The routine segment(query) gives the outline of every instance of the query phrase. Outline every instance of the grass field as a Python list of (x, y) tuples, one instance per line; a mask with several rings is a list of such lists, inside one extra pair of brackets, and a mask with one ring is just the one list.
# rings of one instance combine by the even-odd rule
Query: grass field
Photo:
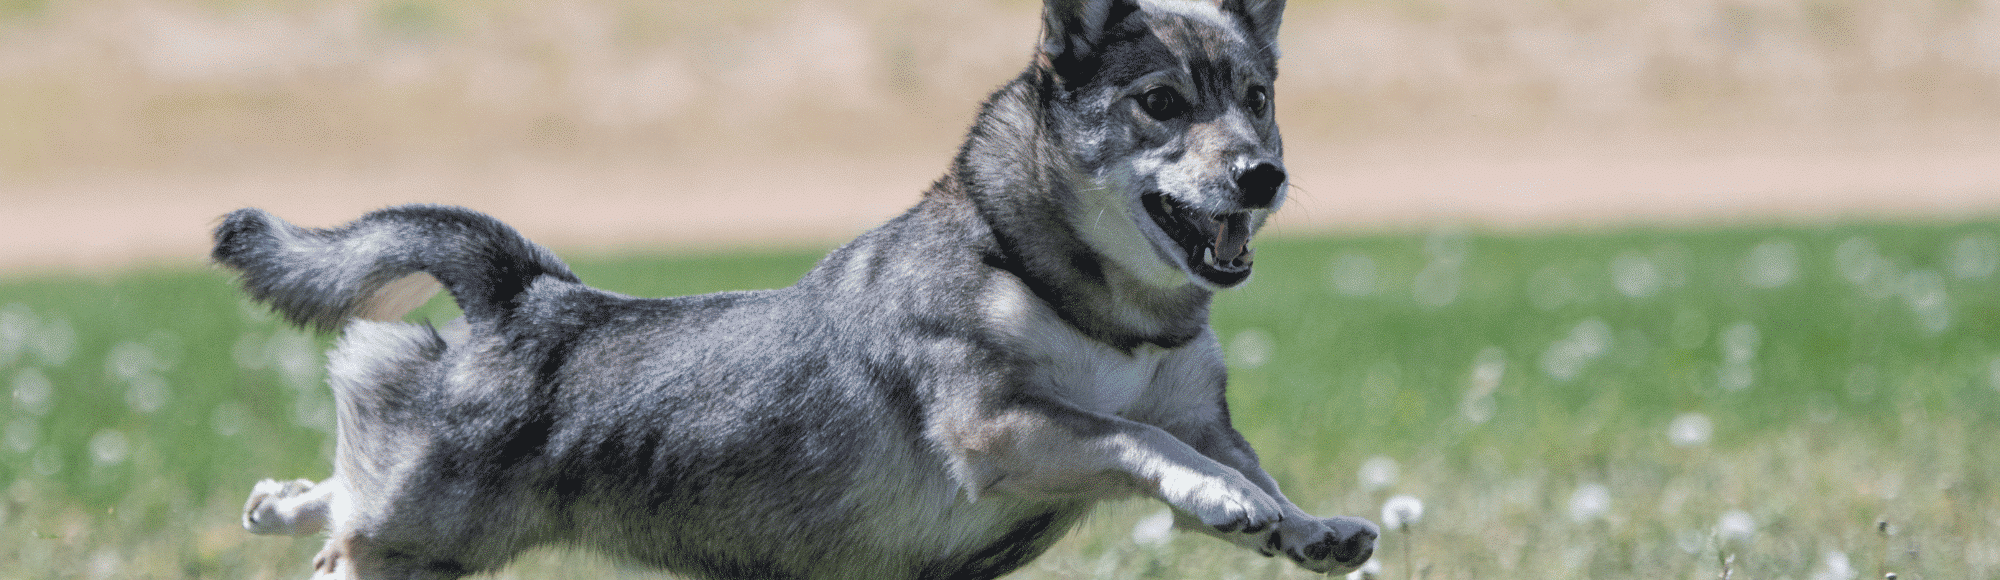
[[(1262, 241), (1258, 279), (1219, 300), (1214, 318), (1233, 365), (1231, 403), (1237, 422), (1293, 499), (1309, 510), (1381, 518), (1385, 499), (1406, 494), (1423, 502), (1422, 519), (1387, 534), (1377, 555), (1381, 578), (1882, 578), (2000, 578), (2000, 453), (1984, 446), (2000, 440), (2000, 222), (1660, 230), (1525, 235), (1460, 231)], [(303, 578), (317, 541), (249, 536), (236, 522), (246, 490), (259, 477), (321, 477), (327, 472), (333, 411), (320, 369), (325, 341), (288, 328), (239, 296), (219, 270), (151, 270), (97, 278), (41, 277), (0, 282), (0, 459), (0, 578)], [(1158, 503), (1115, 503), (1015, 578), (1299, 578), (1303, 572), (1199, 537), (1155, 535)], [(687, 257), (571, 256), (586, 282), (626, 293), (660, 295), (789, 284), (818, 257), (809, 251)], [(649, 575), (588, 556), (547, 552), (530, 556), (501, 577), (590, 578)]]

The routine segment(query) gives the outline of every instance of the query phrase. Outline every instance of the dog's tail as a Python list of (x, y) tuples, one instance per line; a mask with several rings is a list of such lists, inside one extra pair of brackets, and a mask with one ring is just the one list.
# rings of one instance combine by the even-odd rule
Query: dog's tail
[(322, 229), (301, 228), (252, 207), (229, 213), (215, 232), (212, 259), (240, 272), (246, 293), (266, 302), (293, 323), (331, 332), (353, 317), (393, 321), (422, 304), (441, 285), (451, 293), (469, 321), (502, 319), (511, 308), (516, 297), (543, 276), (574, 283), (579, 279), (553, 254), (492, 217), (462, 208), (436, 205), (406, 205), (375, 211), (341, 227)]

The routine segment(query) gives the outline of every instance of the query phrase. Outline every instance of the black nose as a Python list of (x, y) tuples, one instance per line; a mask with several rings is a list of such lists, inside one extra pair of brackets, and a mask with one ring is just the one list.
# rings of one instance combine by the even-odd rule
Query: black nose
[(1269, 208), (1274, 202), (1280, 189), (1287, 180), (1286, 173), (1274, 163), (1260, 162), (1236, 176), (1236, 183), (1242, 204), (1249, 208)]

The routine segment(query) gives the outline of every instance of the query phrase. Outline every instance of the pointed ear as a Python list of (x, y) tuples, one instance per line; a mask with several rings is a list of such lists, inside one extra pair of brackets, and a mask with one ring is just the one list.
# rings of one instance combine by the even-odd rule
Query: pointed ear
[(1275, 54), (1280, 23), (1286, 0), (1224, 0), (1221, 7), (1226, 12), (1235, 15), (1241, 19), (1252, 36)]
[(1100, 60), (1099, 49), (1107, 30), (1139, 8), (1133, 0), (1046, 0), (1044, 14), (1044, 27), (1041, 50), (1042, 56), (1054, 71), (1069, 85), (1078, 86), (1088, 81), (1095, 72)]

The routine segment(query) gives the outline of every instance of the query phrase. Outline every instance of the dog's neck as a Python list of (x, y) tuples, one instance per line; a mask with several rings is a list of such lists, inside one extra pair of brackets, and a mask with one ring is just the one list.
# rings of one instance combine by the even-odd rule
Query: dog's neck
[(1093, 250), (1063, 213), (1073, 206), (1064, 175), (1077, 163), (1055, 133), (1042, 105), (1052, 83), (1046, 72), (1033, 67), (992, 95), (985, 103), (950, 171), (926, 196), (937, 198), (958, 197), (973, 204), (980, 229), (991, 233), (996, 253), (987, 263), (1015, 275), (1077, 330), (1107, 344), (1128, 351), (1146, 343), (1173, 349), (1198, 338), (1206, 330), (1212, 292), (1193, 283), (1167, 289), (1145, 282)]

